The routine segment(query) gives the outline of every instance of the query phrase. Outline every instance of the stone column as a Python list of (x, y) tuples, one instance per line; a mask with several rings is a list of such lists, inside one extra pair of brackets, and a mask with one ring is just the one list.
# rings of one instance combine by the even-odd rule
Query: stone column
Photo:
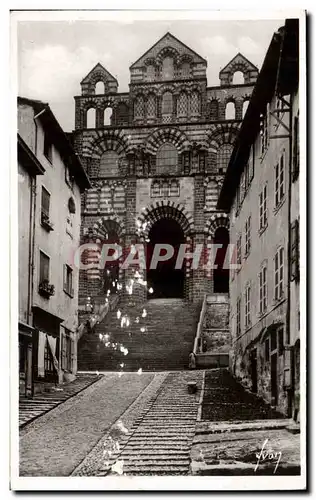
[[(194, 229), (195, 231), (193, 241), (193, 252), (197, 246), (195, 245), (202, 244), (205, 248), (204, 227), (204, 212), (205, 198), (204, 175), (196, 175), (194, 179)], [(192, 296), (193, 302), (198, 302), (202, 299), (205, 292), (205, 281), (204, 258), (203, 253), (198, 268), (192, 271)], [(203, 252), (204, 254), (204, 247)]]

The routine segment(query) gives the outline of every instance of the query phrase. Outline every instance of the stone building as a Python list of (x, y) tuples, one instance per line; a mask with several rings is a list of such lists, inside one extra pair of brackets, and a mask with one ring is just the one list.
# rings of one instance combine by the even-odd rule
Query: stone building
[(219, 197), (218, 208), (230, 213), (230, 240), (236, 247), (236, 263), (238, 267), (230, 276), (230, 299), (231, 305), (230, 324), (232, 336), (231, 364), (233, 371), (249, 389), (257, 393), (285, 414), (294, 415), (293, 411), (298, 412), (300, 351), (299, 316), (299, 108), (298, 81), (298, 20), (287, 20), (284, 26), (274, 34), (259, 75), (229, 163), (222, 189)]
[[(193, 251), (198, 244), (206, 245), (216, 242), (228, 245), (228, 217), (225, 211), (216, 209), (218, 195), (237, 134), (258, 74), (257, 68), (241, 54), (237, 54), (219, 73), (219, 86), (208, 86), (206, 77), (207, 61), (168, 32), (131, 65), (129, 92), (119, 93), (117, 80), (99, 62), (81, 82), (82, 94), (75, 97), (75, 129), (73, 133), (73, 143), (93, 186), (82, 196), (82, 243), (96, 243), (100, 245), (105, 241), (118, 242), (127, 253), (134, 244), (145, 244), (149, 256), (155, 243), (170, 243), (177, 249), (181, 243), (186, 243), (188, 251)], [(153, 298), (182, 299), (198, 306), (206, 296), (211, 308), (218, 303), (220, 308), (219, 323), (214, 327), (224, 330), (227, 339), (228, 326), (224, 319), (228, 312), (228, 271), (223, 269), (220, 262), (217, 271), (202, 268), (192, 269), (188, 261), (178, 270), (174, 270), (172, 259), (155, 270), (140, 270), (141, 278), (147, 282), (147, 287), (134, 283), (133, 300), (136, 305), (149, 304)], [(82, 270), (80, 280), (80, 308), (83, 315), (86, 308), (94, 307), (95, 318), (108, 299), (118, 295), (121, 304), (130, 299), (128, 288), (136, 270), (113, 265), (101, 270), (96, 263), (94, 269)], [(86, 252), (85, 263), (98, 262), (99, 253)], [(82, 347), (87, 349), (87, 342), (83, 338)], [(103, 331), (109, 331), (105, 321)], [(117, 284), (123, 287), (117, 290)]]
[(48, 105), (40, 101), (18, 97), (18, 146), (19, 252), (19, 352), (21, 389), (28, 397), (47, 382), (62, 381), (64, 377), (73, 378), (77, 369), (78, 284), (79, 273), (73, 264), (73, 255), (80, 242), (80, 225), (81, 217), (80, 196), (84, 189), (90, 186), (87, 176), (66, 135), (61, 128)]

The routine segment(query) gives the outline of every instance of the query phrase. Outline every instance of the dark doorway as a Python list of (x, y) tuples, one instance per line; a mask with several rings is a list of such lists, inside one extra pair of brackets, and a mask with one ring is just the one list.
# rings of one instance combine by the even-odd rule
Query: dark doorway
[[(149, 242), (147, 246), (147, 275), (148, 289), (152, 288), (154, 293), (148, 294), (148, 298), (180, 298), (184, 297), (184, 265), (180, 270), (175, 268), (179, 247), (185, 240), (183, 231), (180, 226), (175, 220), (167, 218), (162, 218), (153, 225), (149, 233)], [(172, 258), (162, 262), (158, 262), (156, 269), (150, 269), (150, 265), (155, 245), (159, 244), (170, 244), (174, 249), (174, 253)], [(161, 253), (163, 256), (166, 252), (162, 250)]]
[(255, 349), (254, 348), (251, 352), (250, 356), (251, 370), (252, 390), (252, 392), (257, 393), (257, 388), (258, 390), (257, 383), (257, 350)]
[(222, 245), (217, 250), (214, 264), (218, 267), (214, 269), (214, 293), (229, 293), (229, 268), (225, 269), (224, 266), (227, 268), (225, 260), (227, 250), (229, 242), (229, 233), (227, 229), (223, 227), (219, 227), (216, 231), (214, 237), (214, 245)]
[(278, 389), (277, 382), (278, 378), (277, 373), (277, 362), (278, 358), (277, 353), (271, 355), (271, 403), (275, 406), (277, 406), (278, 402)]

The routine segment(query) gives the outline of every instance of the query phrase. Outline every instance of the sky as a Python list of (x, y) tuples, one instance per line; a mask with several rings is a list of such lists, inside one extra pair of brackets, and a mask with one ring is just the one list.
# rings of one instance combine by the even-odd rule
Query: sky
[(207, 76), (209, 86), (219, 84), (218, 73), (239, 51), (260, 69), (273, 34), (284, 23), (284, 19), (276, 20), (219, 21), (215, 20), (157, 20), (145, 21), (128, 19), (105, 21), (86, 20), (56, 21), (18, 21), (17, 26), (18, 76), (18, 94), (22, 96), (41, 100), (49, 103), (53, 112), (64, 130), (68, 132), (74, 129), (74, 96), (81, 93), (80, 82), (99, 61), (119, 82), (119, 92), (129, 91), (128, 85), (130, 80), (129, 67), (134, 62), (168, 31), (206, 59), (208, 63)]

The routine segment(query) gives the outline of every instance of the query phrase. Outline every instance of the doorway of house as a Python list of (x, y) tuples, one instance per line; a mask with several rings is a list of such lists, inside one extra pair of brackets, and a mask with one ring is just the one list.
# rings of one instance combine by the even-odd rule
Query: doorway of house
[[(184, 279), (185, 277), (184, 266), (180, 269), (175, 269), (177, 257), (180, 245), (185, 242), (184, 232), (178, 222), (170, 218), (163, 218), (154, 223), (148, 235), (149, 239), (147, 247), (147, 277), (148, 289), (152, 288), (154, 293), (148, 294), (148, 298), (184, 298)], [(150, 265), (155, 246), (158, 244), (170, 244), (174, 250), (172, 258), (158, 263), (156, 269), (150, 269)], [(166, 251), (161, 250), (161, 255), (165, 255)]]

